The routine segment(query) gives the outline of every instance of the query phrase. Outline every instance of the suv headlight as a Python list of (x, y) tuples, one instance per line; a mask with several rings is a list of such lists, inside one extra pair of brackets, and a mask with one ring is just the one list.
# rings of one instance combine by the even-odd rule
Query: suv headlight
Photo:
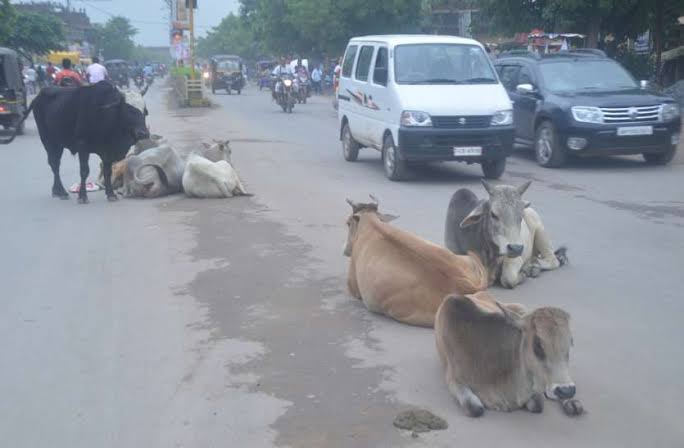
[(496, 126), (513, 125), (513, 110), (501, 110), (503, 111), (498, 111), (492, 116), (491, 121), (491, 126)]
[(572, 114), (575, 121), (581, 122), (592, 123), (596, 123), (600, 124), (604, 122), (603, 119), (603, 115), (600, 109), (596, 107), (576, 106), (571, 108)]
[(680, 115), (680, 113), (678, 105), (673, 103), (667, 103), (660, 106), (662, 107), (660, 112), (661, 116), (661, 120), (665, 122), (670, 121), (677, 119)]
[(424, 112), (416, 111), (403, 111), (401, 115), (401, 125), (409, 127), (432, 127), (432, 121), (430, 115)]

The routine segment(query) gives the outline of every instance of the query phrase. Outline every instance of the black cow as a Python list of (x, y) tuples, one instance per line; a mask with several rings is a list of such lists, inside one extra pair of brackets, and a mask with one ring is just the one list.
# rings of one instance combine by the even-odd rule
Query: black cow
[[(115, 201), (117, 197), (111, 185), (112, 163), (123, 159), (133, 144), (142, 139), (149, 138), (144, 115), (140, 110), (126, 103), (124, 95), (105, 80), (94, 85), (74, 88), (44, 88), (33, 101), (24, 118), (33, 110), (41, 140), (48, 154), (48, 162), (54, 174), (52, 196), (68, 200), (68, 194), (63, 185), (59, 174), (61, 158), (64, 148), (68, 148), (74, 155), (79, 154), (81, 184), (78, 199), (79, 203), (87, 203), (88, 199), (85, 185), (89, 172), (88, 158), (91, 153), (99, 155), (103, 163), (105, 190), (108, 200)], [(10, 143), (14, 136), (0, 143)]]

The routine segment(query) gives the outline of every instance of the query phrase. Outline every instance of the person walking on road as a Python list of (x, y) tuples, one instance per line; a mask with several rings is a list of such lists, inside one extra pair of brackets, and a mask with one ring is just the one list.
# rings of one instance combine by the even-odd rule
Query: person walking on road
[(95, 84), (108, 78), (108, 73), (105, 67), (101, 65), (98, 57), (93, 57), (92, 64), (87, 67), (86, 72), (86, 78), (90, 84)]
[(319, 94), (319, 96), (322, 92), (321, 84), (322, 80), (322, 72), (320, 68), (320, 66), (316, 66), (312, 72), (311, 75), (314, 93)]
[(32, 63), (32, 65), (25, 70), (25, 74), (27, 86), (27, 90), (28, 94), (32, 95), (36, 93), (36, 89), (37, 73)]
[(36, 76), (38, 88), (38, 91), (46, 86), (46, 73), (40, 64), (36, 69)]

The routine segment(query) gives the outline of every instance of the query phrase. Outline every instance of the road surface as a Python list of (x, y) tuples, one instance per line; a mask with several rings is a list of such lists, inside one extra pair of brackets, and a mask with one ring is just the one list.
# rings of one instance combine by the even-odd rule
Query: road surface
[[(514, 184), (534, 180), (526, 196), (541, 213), (555, 243), (568, 245), (571, 264), (511, 290), (492, 289), (500, 300), (563, 307), (571, 313), (575, 344), (571, 357), (572, 374), (588, 414), (576, 419), (565, 417), (555, 403), (547, 402), (544, 414), (487, 412), (480, 420), (468, 419), (447, 392), (435, 350), (432, 330), (406, 326), (369, 312), (345, 292), (346, 260), (341, 254), (349, 208), (344, 199), (364, 200), (370, 192), (380, 198), (382, 211), (399, 215), (396, 225), (441, 244), (446, 207), (455, 189), (468, 186), (482, 196), (480, 167), (448, 163), (421, 169), (410, 182), (394, 183), (385, 180), (377, 152), (363, 149), (357, 164), (342, 160), (334, 111), (328, 98), (316, 98), (286, 116), (271, 102), (267, 93), (248, 88), (242, 96), (213, 95), (217, 108), (198, 110), (167, 109), (166, 90), (156, 85), (148, 97), (152, 130), (167, 137), (179, 149), (188, 150), (201, 140), (230, 139), (234, 162), (253, 197), (224, 200), (190, 200), (180, 195), (156, 200), (123, 200), (110, 205), (99, 191), (86, 206), (50, 198), (51, 175), (32, 120), (25, 135), (0, 151), (3, 172), (0, 267), (4, 287), (0, 304), (0, 337), (4, 344), (0, 383), (0, 431), (4, 445), (14, 447), (382, 447), (525, 446), (670, 447), (682, 444), (681, 401), (684, 394), (682, 263), (684, 252), (684, 157), (667, 167), (648, 167), (636, 156), (575, 163), (563, 170), (541, 169), (525, 153), (511, 158), (502, 181)], [(424, 407), (447, 420), (450, 428), (414, 437), (391, 426), (395, 415), (410, 406)], [(77, 181), (77, 160), (65, 154), (62, 167), (65, 186)]]

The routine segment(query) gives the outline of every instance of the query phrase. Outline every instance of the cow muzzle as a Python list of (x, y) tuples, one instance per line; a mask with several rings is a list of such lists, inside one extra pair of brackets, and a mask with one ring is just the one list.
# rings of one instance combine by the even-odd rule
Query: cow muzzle
[(146, 129), (136, 129), (135, 131), (135, 135), (136, 141), (145, 140), (150, 138), (150, 134), (148, 130)]
[(556, 400), (557, 399), (563, 400), (570, 399), (574, 397), (576, 393), (576, 386), (573, 384), (554, 384), (546, 390), (545, 394), (548, 399)]
[(506, 247), (506, 253), (507, 257), (511, 258), (515, 258), (520, 257), (523, 253), (524, 249), (524, 245), (520, 244), (508, 244)]

